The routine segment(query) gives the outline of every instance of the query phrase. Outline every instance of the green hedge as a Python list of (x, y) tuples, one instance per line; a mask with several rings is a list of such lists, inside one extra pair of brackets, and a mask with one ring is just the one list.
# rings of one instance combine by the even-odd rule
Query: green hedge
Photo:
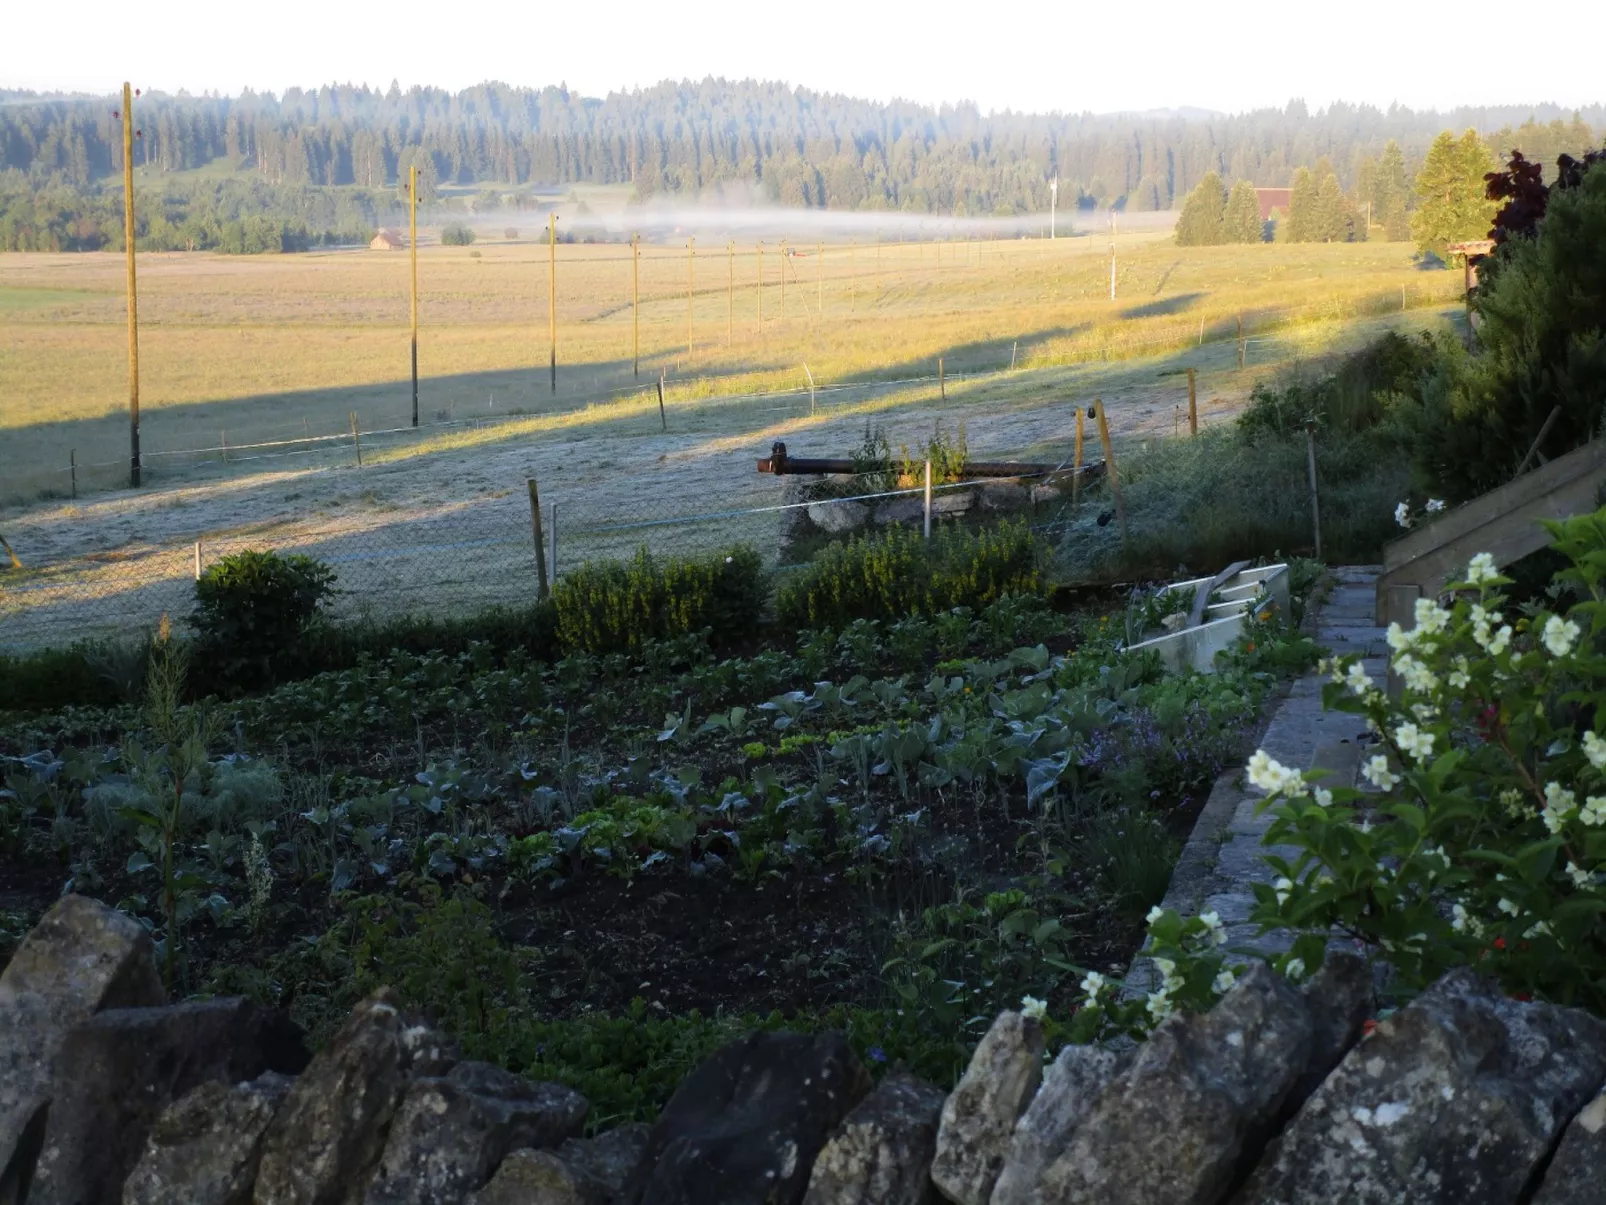
[(635, 650), (648, 640), (672, 638), (711, 627), (723, 642), (751, 635), (761, 617), (769, 585), (758, 553), (749, 547), (738, 547), (724, 553), (692, 558), (655, 559), (644, 547), (631, 562), (588, 562), (555, 582), (553, 592), (558, 640), (565, 650), (600, 654)]
[(781, 625), (797, 629), (839, 629), (858, 619), (895, 620), (911, 614), (933, 614), (959, 606), (982, 608), (1005, 594), (1033, 594), (1042, 588), (1041, 550), (1037, 541), (1023, 521), (973, 531), (959, 526), (942, 528), (930, 542), (911, 529), (894, 527), (829, 546), (780, 585), (774, 606)]

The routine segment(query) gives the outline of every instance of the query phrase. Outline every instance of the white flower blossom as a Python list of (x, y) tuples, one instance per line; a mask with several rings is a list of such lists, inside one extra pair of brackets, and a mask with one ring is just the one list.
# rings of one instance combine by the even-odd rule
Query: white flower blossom
[(1408, 503), (1401, 502), (1397, 504), (1394, 513), (1394, 518), (1397, 525), (1403, 528), (1409, 528), (1412, 524)]
[(1461, 932), (1467, 929), (1469, 921), (1469, 915), (1465, 907), (1460, 903), (1455, 903), (1452, 908), (1452, 917), (1451, 926), (1454, 931)]
[(1592, 730), (1588, 730), (1583, 734), (1582, 745), (1585, 755), (1591, 766), (1598, 770), (1606, 770), (1606, 739), (1603, 739)]
[(1147, 925), (1152, 926), (1164, 917), (1165, 912), (1159, 905), (1151, 906), (1151, 908), (1146, 916), (1146, 921)]
[(1525, 809), (1521, 792), (1514, 788), (1506, 788), (1501, 791), (1499, 797), (1500, 802), (1508, 814), (1514, 818), (1520, 818)]
[(1463, 690), (1470, 684), (1470, 665), (1467, 658), (1463, 655), (1456, 658), (1455, 669), (1447, 677), (1448, 684), (1454, 689)]
[(1547, 922), (1541, 920), (1533, 925), (1523, 933), (1523, 937), (1530, 939), (1538, 936), (1551, 934), (1551, 929)]
[(1047, 1002), (1029, 995), (1022, 997), (1021, 1006), (1021, 1014), (1038, 1021), (1044, 1020), (1047, 1014)]
[(1384, 755), (1378, 754), (1372, 756), (1362, 770), (1362, 774), (1370, 783), (1384, 791), (1390, 790), (1400, 782), (1400, 777), (1391, 771), (1388, 765), (1388, 758)]
[(1486, 647), (1486, 651), (1493, 656), (1499, 656), (1506, 652), (1510, 644), (1513, 632), (1511, 625), (1503, 625), (1495, 634)]
[(1566, 872), (1576, 889), (1585, 889), (1591, 886), (1594, 880), (1594, 874), (1590, 871), (1580, 867), (1569, 860), (1566, 868)]
[(1342, 680), (1353, 694), (1364, 697), (1374, 686), (1373, 680), (1361, 662), (1357, 661), (1349, 666), (1348, 670), (1344, 674)]
[(1298, 982), (1305, 976), (1306, 968), (1304, 961), (1297, 957), (1290, 960), (1284, 968), (1284, 975), (1291, 982)]
[(1415, 723), (1408, 722), (1399, 726), (1394, 733), (1395, 740), (1403, 752), (1412, 757), (1419, 763), (1425, 763), (1431, 755), (1435, 737), (1434, 733), (1422, 731)]
[(1430, 514), (1442, 512), (1446, 506), (1445, 502), (1441, 499), (1431, 499), (1430, 497), (1425, 506), (1425, 511)]
[(1313, 790), (1314, 801), (1320, 806), (1325, 807), (1330, 807), (1333, 802), (1333, 795), (1331, 790), (1324, 787), (1317, 786)]
[(1418, 633), (1415, 629), (1409, 630), (1403, 629), (1397, 621), (1390, 623), (1385, 634), (1386, 641), (1390, 648), (1397, 653), (1408, 651), (1413, 648), (1418, 637)]
[(1283, 766), (1261, 749), (1254, 754), (1246, 765), (1247, 776), (1251, 784), (1271, 795), (1280, 793), (1290, 797), (1302, 797), (1308, 793), (1308, 789), (1299, 770)]
[(1520, 915), (1520, 909), (1518, 905), (1508, 898), (1502, 897), (1497, 904), (1498, 910), (1507, 914), (1513, 917)]
[(1495, 565), (1491, 554), (1484, 552), (1475, 555), (1470, 561), (1466, 578), (1467, 582), (1472, 585), (1481, 586), (1493, 581), (1498, 575), (1498, 571)]
[(1450, 612), (1438, 604), (1435, 598), (1417, 598), (1414, 605), (1414, 613), (1416, 629), (1426, 635), (1433, 635), (1443, 632), (1448, 626), (1451, 616)]
[(1274, 884), (1275, 897), (1279, 905), (1285, 905), (1289, 899), (1294, 884), (1291, 879), (1284, 877), (1279, 877)]
[(1549, 653), (1558, 658), (1566, 657), (1572, 650), (1581, 635), (1580, 627), (1574, 622), (1552, 615), (1547, 620), (1543, 629), (1542, 640)]
[(1583, 824), (1590, 827), (1606, 825), (1606, 797), (1600, 796), (1591, 796), (1586, 799), (1585, 805), (1580, 814), (1580, 819)]
[(1205, 927), (1213, 944), (1217, 946), (1225, 944), (1228, 939), (1226, 929), (1217, 912), (1213, 910), (1202, 914), (1198, 918)]
[(1394, 659), (1394, 668), (1404, 683), (1409, 692), (1421, 694), (1432, 694), (1438, 689), (1438, 678), (1425, 663), (1408, 653), (1403, 653)]
[(1095, 1001), (1106, 986), (1106, 981), (1103, 975), (1095, 971), (1089, 971), (1081, 981), (1079, 986), (1090, 1002)]
[(1149, 993), (1147, 997), (1147, 1010), (1152, 1018), (1157, 1022), (1162, 1021), (1172, 1013), (1173, 1009), (1168, 993), (1162, 989)]
[(1235, 974), (1229, 969), (1224, 969), (1213, 979), (1212, 986), (1216, 992), (1223, 994), (1230, 990), (1236, 982)]
[(1575, 793), (1554, 782), (1548, 782), (1545, 787), (1545, 804), (1541, 816), (1549, 832), (1558, 833), (1577, 808)]

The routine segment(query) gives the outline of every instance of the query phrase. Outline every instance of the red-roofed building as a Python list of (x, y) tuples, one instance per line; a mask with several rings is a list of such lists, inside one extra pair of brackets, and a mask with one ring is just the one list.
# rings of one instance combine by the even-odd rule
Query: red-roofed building
[(1264, 188), (1256, 187), (1256, 192), (1259, 203), (1260, 217), (1263, 222), (1270, 219), (1274, 210), (1280, 211), (1286, 215), (1289, 209), (1291, 197), (1291, 188)]

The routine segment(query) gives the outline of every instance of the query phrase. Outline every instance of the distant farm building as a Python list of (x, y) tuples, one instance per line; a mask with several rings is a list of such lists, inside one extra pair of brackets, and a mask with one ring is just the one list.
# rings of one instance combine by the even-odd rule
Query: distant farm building
[(1274, 211), (1279, 211), (1285, 215), (1289, 210), (1292, 188), (1264, 188), (1256, 187), (1256, 192), (1259, 203), (1259, 211), (1262, 222), (1270, 220)]
[(382, 227), (369, 244), (370, 249), (377, 250), (392, 250), (405, 249), (407, 245), (405, 238)]

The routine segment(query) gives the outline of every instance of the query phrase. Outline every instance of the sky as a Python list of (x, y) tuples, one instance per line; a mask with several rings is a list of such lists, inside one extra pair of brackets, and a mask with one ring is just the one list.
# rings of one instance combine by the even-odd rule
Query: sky
[[(938, 0), (813, 0), (797, 7), (751, 0), (613, 0), (590, 4), (517, 0), (366, 6), (331, 0), (281, 0), (264, 7), (218, 0), (167, 0), (158, 7), (78, 0), (68, 22), (49, 5), (11, 4), (0, 49), (0, 87), (108, 93), (126, 79), (147, 90), (238, 93), (244, 87), (273, 92), (331, 82), (425, 84), (456, 90), (488, 79), (535, 87), (559, 83), (595, 96), (675, 78), (756, 77), (877, 100), (900, 98), (933, 104), (973, 101), (984, 111), (1141, 111), (1189, 106), (1234, 113), (1302, 98), (1313, 110), (1335, 101), (1443, 109), (1460, 104), (1590, 104), (1606, 100), (1599, 72), (1554, 69), (1572, 57), (1543, 52), (1527, 37), (1519, 53), (1491, 55), (1487, 44), (1512, 26), (1511, 0), (1393, 0), (1388, 5), (1231, 5), (1170, 0), (1082, 5), (1021, 0), (996, 6)], [(1596, 0), (1552, 0), (1543, 8), (1546, 28), (1565, 31), (1570, 46), (1599, 46), (1606, 37), (1606, 4)]]

